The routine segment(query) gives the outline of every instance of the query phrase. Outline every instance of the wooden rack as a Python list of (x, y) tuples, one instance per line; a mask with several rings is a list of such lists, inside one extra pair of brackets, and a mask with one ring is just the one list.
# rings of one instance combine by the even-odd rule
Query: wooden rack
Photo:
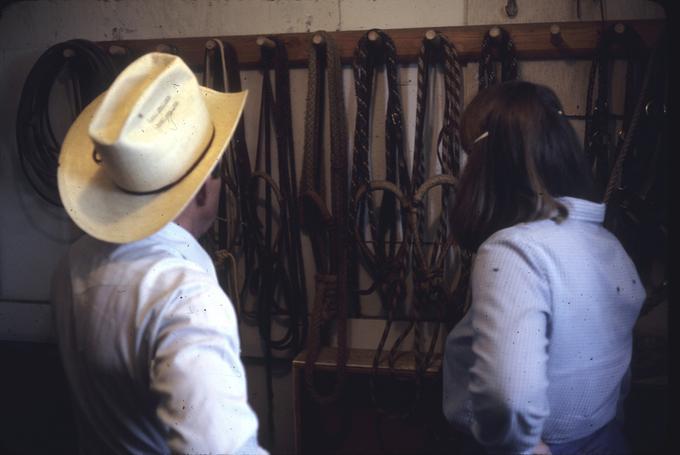
[[(314, 32), (267, 35), (251, 35), (152, 39), (138, 40), (104, 41), (96, 43), (114, 56), (136, 56), (153, 51), (171, 52), (181, 56), (193, 70), (202, 68), (206, 46), (210, 48), (212, 38), (218, 38), (230, 45), (236, 51), (241, 69), (257, 68), (260, 58), (260, 46), (268, 44), (267, 36), (274, 36), (282, 40), (286, 46), (291, 67), (304, 67), (307, 63), (309, 45), (315, 36)], [(538, 59), (584, 59), (592, 56), (604, 23), (598, 21), (581, 22), (504, 24), (500, 27), (508, 31), (515, 45), (518, 58), (523, 60)], [(391, 29), (383, 30), (394, 40), (400, 63), (411, 63), (416, 61), (423, 39), (427, 33), (436, 30), (446, 35), (455, 46), (462, 62), (474, 61), (478, 59), (483, 38), (487, 32), (497, 32), (499, 26), (479, 25), (429, 28)], [(617, 23), (621, 31), (626, 27), (633, 27), (649, 49), (655, 44), (665, 24), (664, 20), (605, 21), (605, 28)], [(351, 63), (357, 42), (367, 30), (329, 32), (336, 42), (343, 63)]]

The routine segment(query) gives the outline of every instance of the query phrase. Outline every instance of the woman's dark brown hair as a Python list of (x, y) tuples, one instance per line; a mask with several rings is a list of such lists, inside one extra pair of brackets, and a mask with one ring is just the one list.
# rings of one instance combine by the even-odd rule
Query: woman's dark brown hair
[(575, 131), (563, 113), (561, 104), (551, 88), (524, 81), (511, 81), (485, 89), (476, 96), (465, 110), (461, 124), (463, 145), (468, 155), (451, 215), (451, 225), (460, 246), (475, 252), (480, 244), (496, 231), (518, 223), (549, 218), (559, 222), (568, 216), (567, 208), (555, 198), (567, 196), (599, 202), (595, 182)]

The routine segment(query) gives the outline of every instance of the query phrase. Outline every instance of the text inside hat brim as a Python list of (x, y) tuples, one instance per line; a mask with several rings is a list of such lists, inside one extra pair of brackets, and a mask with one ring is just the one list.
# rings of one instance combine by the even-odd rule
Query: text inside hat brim
[(215, 128), (212, 143), (201, 160), (188, 175), (175, 185), (163, 192), (145, 195), (135, 195), (122, 191), (107, 177), (103, 169), (91, 158), (94, 146), (88, 134), (88, 127), (104, 95), (98, 97), (83, 110), (70, 128), (64, 140), (59, 158), (58, 179), (59, 193), (65, 209), (76, 225), (95, 238), (112, 243), (126, 243), (144, 238), (154, 233), (178, 216), (197, 192), (216, 164), (232, 137), (245, 104), (247, 91), (235, 93), (224, 93), (201, 87), (201, 92), (205, 98), (207, 108)]

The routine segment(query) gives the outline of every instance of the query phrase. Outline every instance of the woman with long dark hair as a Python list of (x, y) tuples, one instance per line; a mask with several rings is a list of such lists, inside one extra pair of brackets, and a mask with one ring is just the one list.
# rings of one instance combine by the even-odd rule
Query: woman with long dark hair
[(563, 114), (561, 103), (550, 88), (523, 81), (512, 81), (483, 90), (468, 106), (462, 119), (462, 138), (468, 156), (451, 216), (453, 229), (461, 246), (476, 253), (471, 276), (471, 309), (449, 335), (445, 347), (443, 408), (447, 419), (463, 432), (465, 451), (499, 453), (624, 453), (628, 450), (621, 428), (621, 405), (625, 396), (632, 349), (632, 330), (645, 296), (635, 267), (617, 239), (603, 227), (605, 208), (574, 129)]

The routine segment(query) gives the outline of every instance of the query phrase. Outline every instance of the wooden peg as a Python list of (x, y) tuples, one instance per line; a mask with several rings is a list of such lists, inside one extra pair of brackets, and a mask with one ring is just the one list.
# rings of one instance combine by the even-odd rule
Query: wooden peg
[(177, 48), (173, 45), (162, 43), (161, 43), (156, 46), (156, 51), (159, 52), (174, 54), (177, 54)]
[(127, 54), (127, 50), (125, 47), (118, 45), (110, 45), (108, 49), (108, 53), (113, 56), (123, 56)]
[(489, 31), (489, 36), (493, 39), (498, 39), (501, 35), (501, 31), (500, 27), (496, 26), (493, 26)]
[(259, 36), (256, 40), (257, 45), (261, 47), (271, 48), (272, 49), (276, 47), (276, 43), (272, 40), (264, 36)]
[(562, 38), (560, 26), (556, 24), (552, 24), (550, 28), (550, 40), (553, 45), (557, 47), (560, 47), (564, 45), (563, 36)]
[(75, 56), (76, 54), (74, 50), (70, 48), (67, 48), (63, 50), (63, 56), (66, 58), (71, 58)]
[(617, 23), (614, 27), (615, 32), (619, 34), (623, 34), (625, 30), (625, 25), (622, 23)]
[(433, 44), (438, 44), (440, 40), (440, 38), (436, 31), (432, 29), (426, 31), (425, 36), (426, 39)]
[(375, 30), (371, 30), (368, 34), (368, 40), (372, 42), (376, 43), (381, 41), (380, 35)]
[(318, 33), (313, 36), (312, 41), (315, 46), (319, 46), (325, 44), (325, 42), (324, 38), (320, 33), (319, 35)]

